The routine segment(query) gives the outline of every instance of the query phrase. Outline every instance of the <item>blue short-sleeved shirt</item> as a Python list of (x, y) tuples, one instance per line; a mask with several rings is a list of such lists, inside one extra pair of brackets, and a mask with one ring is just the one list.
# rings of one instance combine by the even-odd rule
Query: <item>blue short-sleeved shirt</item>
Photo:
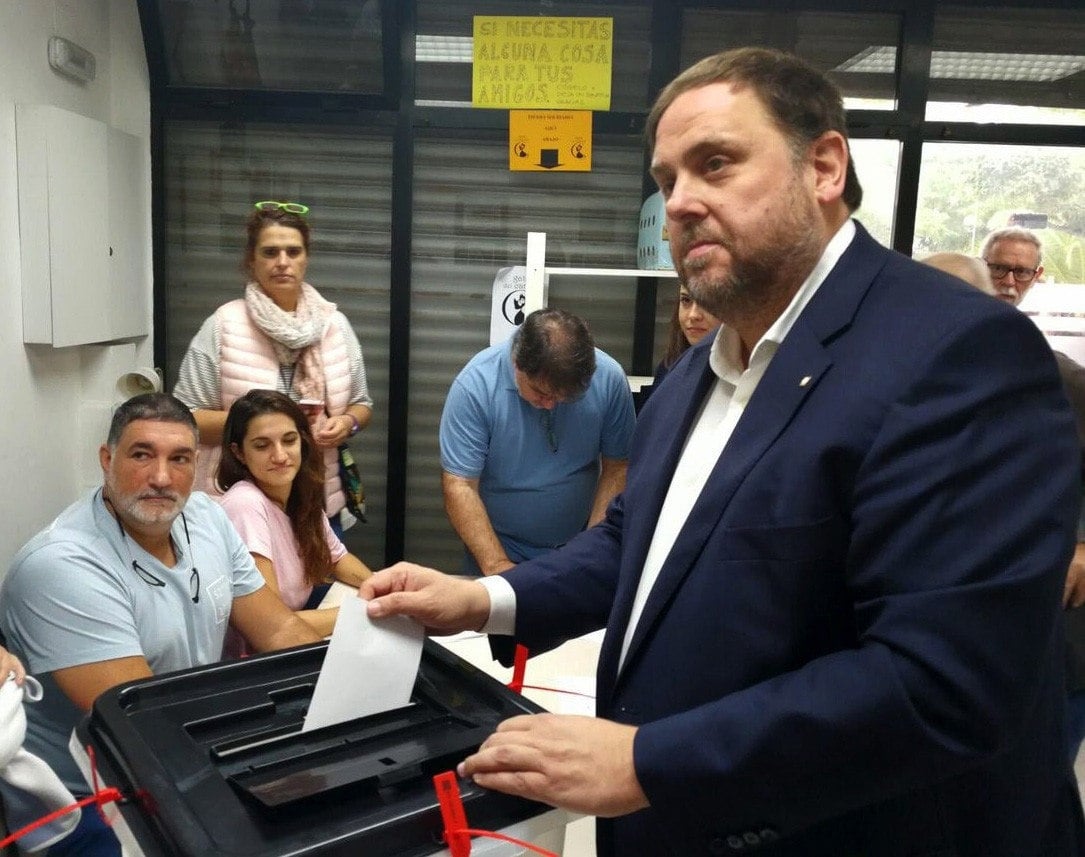
[[(550, 413), (548, 430), (546, 411), (535, 408), (521, 397), (514, 381), (511, 341), (488, 348), (471, 359), (454, 381), (446, 400), (440, 424), (441, 464), (446, 473), (479, 481), (481, 498), (497, 535), (511, 560), (518, 562), (534, 557), (561, 545), (586, 526), (598, 480), (600, 458), (627, 459), (635, 422), (632, 398), (624, 371), (614, 359), (596, 348), (596, 370), (586, 393), (576, 401), (557, 404)], [(469, 557), (469, 569), (478, 571)]]

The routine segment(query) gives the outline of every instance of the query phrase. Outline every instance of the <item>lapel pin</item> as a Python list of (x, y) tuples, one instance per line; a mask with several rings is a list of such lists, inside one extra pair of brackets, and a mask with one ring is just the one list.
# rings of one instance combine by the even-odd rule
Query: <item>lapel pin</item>
[(807, 386), (811, 379), (811, 376), (807, 375), (802, 378), (799, 383), (799, 387), (803, 387)]

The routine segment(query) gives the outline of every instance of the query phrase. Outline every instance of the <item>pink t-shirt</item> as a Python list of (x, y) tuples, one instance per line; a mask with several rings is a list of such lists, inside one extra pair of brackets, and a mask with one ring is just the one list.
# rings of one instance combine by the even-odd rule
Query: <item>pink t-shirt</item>
[[(274, 565), (281, 598), (288, 608), (295, 611), (303, 608), (313, 588), (306, 580), (298, 547), (288, 516), (253, 483), (244, 480), (235, 484), (226, 492), (216, 498), (239, 533), (250, 553), (266, 557)], [(333, 564), (337, 562), (347, 553), (347, 549), (332, 530), (325, 515), (320, 517)]]

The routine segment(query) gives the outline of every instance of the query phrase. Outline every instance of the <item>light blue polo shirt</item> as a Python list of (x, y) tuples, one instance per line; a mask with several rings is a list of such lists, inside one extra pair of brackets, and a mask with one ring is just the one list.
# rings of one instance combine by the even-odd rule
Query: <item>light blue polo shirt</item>
[[(479, 480), (481, 497), (496, 533), (511, 560), (518, 563), (558, 547), (586, 526), (598, 480), (600, 458), (628, 459), (635, 420), (632, 397), (624, 371), (614, 359), (596, 348), (596, 369), (586, 393), (576, 401), (558, 404), (550, 411), (548, 428), (546, 411), (535, 408), (521, 397), (514, 381), (511, 340), (482, 351), (470, 360), (454, 381), (447, 396), (440, 424), (441, 467), (452, 475)], [(468, 557), (467, 570), (479, 573), (472, 557)]]

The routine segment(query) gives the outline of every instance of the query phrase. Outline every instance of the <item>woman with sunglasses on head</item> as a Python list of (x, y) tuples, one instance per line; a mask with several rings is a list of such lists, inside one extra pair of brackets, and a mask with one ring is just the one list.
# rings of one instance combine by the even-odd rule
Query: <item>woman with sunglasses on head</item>
[(192, 409), (200, 431), (201, 449), (196, 487), (214, 494), (213, 479), (228, 409), (241, 395), (253, 388), (276, 389), (302, 405), (310, 422), (315, 442), (323, 456), (325, 510), (337, 534), (342, 535), (340, 514), (346, 503), (339, 475), (337, 446), (369, 424), (372, 410), (361, 347), (347, 318), (305, 281), (310, 245), (309, 209), (300, 203), (257, 202), (247, 221), (243, 268), (248, 278), (243, 297), (222, 305), (206, 320), (193, 339), (182, 362), (174, 395)]
[[(244, 541), (269, 588), (297, 615), (323, 637), (331, 634), (338, 611), (333, 609), (305, 609), (314, 588), (333, 578), (355, 588), (372, 573), (362, 561), (348, 551), (331, 528), (323, 510), (322, 460), (304, 411), (286, 395), (275, 391), (254, 389), (237, 399), (231, 406), (224, 425), (220, 459), (214, 482), (223, 493), (217, 498)], [(227, 637), (226, 654), (234, 657), (244, 651), (241, 638), (232, 634)]]

